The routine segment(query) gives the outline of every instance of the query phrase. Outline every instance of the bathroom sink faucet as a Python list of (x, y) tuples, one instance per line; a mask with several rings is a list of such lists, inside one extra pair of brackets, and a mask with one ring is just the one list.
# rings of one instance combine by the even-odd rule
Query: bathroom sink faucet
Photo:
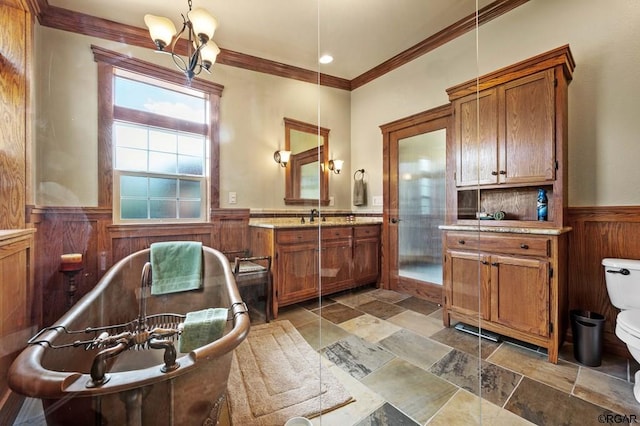
[(311, 209), (310, 216), (310, 222), (314, 222), (314, 218), (319, 216), (319, 214), (318, 210), (314, 208), (315, 209)]

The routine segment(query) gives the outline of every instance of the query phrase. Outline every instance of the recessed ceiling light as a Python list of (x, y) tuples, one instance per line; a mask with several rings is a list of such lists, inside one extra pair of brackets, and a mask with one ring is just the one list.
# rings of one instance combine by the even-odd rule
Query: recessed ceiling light
[(331, 55), (325, 54), (319, 58), (319, 62), (322, 64), (328, 64), (332, 62), (333, 61), (333, 57)]

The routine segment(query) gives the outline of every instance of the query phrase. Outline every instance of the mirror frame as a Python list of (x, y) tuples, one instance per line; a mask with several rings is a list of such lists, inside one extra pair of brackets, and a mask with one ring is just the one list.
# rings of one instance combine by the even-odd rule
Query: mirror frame
[(316, 205), (329, 206), (328, 177), (328, 165), (327, 154), (329, 151), (329, 129), (285, 117), (284, 119), (285, 129), (285, 150), (291, 151), (291, 130), (295, 130), (320, 136), (323, 141), (322, 145), (318, 147), (319, 151), (317, 157), (321, 158), (320, 167), (320, 184), (319, 199), (301, 198), (296, 196), (296, 188), (299, 192), (299, 183), (294, 182), (296, 174), (293, 169), (299, 164), (305, 164), (309, 161), (303, 160), (297, 162), (293, 153), (291, 159), (285, 170), (285, 205)]

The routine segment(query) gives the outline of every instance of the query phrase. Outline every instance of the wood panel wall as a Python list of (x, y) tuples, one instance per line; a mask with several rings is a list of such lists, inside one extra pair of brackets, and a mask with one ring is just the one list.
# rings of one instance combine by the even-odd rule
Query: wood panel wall
[(615, 336), (615, 321), (618, 311), (610, 302), (607, 292), (604, 271), (600, 261), (606, 257), (640, 259), (640, 206), (613, 207), (599, 207), (569, 208), (568, 213), (569, 225), (574, 229), (569, 235), (569, 284), (569, 308), (593, 311), (604, 315), (606, 319), (604, 335), (604, 351), (629, 357), (626, 345)]
[(2, 2), (0, 6), (0, 18), (3, 23), (0, 27), (0, 100), (0, 136), (0, 201), (0, 229), (20, 229), (25, 227), (25, 207), (28, 140), (30, 134), (28, 122), (29, 90), (29, 73), (32, 38), (31, 16), (20, 8), (10, 6)]
[[(37, 229), (35, 248), (35, 306), (39, 307), (43, 325), (49, 325), (66, 311), (66, 300), (64, 276), (58, 271), (60, 255), (73, 252), (84, 253), (85, 267), (78, 282), (78, 298), (89, 291), (109, 267), (127, 254), (148, 247), (153, 241), (170, 240), (195, 240), (223, 251), (231, 258), (249, 248), (249, 234), (248, 230), (249, 210), (241, 209), (216, 209), (209, 224), (146, 226), (124, 226), (112, 225), (110, 210), (94, 208), (33, 208), (28, 211), (28, 220)], [(617, 311), (609, 302), (601, 260), (606, 257), (615, 257), (640, 259), (640, 206), (628, 207), (604, 207), (570, 208), (568, 218), (573, 230), (569, 235), (568, 289), (570, 309), (589, 310), (603, 314), (606, 318), (605, 336), (605, 351), (628, 357), (626, 347), (614, 334)], [(46, 310), (42, 309), (44, 302), (41, 295), (46, 295)]]
[(230, 258), (248, 249), (248, 231), (249, 209), (213, 209), (210, 223), (191, 224), (135, 225), (112, 225), (111, 209), (95, 208), (37, 208), (33, 207), (28, 209), (27, 219), (32, 226), (36, 228), (35, 273), (35, 296), (33, 301), (41, 326), (52, 325), (68, 308), (67, 279), (59, 270), (61, 254), (70, 253), (83, 253), (84, 269), (77, 275), (76, 282), (77, 288), (76, 301), (93, 288), (108, 269), (119, 260), (136, 251), (148, 248), (151, 243), (159, 241), (197, 241), (226, 253)]

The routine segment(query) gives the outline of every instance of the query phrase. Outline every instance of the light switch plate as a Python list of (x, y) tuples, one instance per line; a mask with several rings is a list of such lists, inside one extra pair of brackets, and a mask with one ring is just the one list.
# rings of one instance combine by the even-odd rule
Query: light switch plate
[(237, 202), (237, 193), (235, 192), (229, 192), (228, 195), (228, 203), (231, 204), (236, 204)]
[(381, 196), (373, 196), (373, 201), (372, 199), (373, 206), (382, 206), (383, 204), (383, 197)]

